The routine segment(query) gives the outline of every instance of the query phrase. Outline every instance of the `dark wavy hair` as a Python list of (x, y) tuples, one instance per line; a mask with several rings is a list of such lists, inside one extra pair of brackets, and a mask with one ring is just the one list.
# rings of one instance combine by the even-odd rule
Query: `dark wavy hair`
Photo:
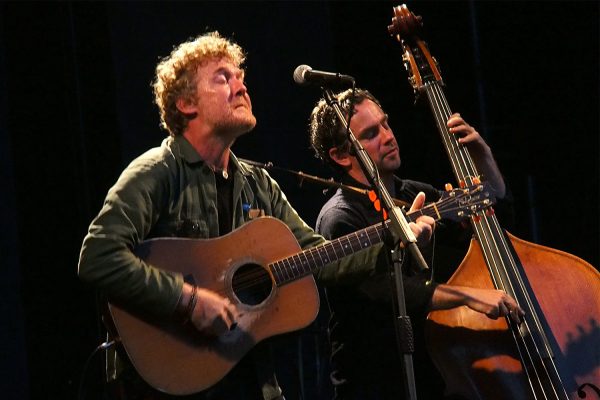
[[(329, 105), (325, 99), (320, 99), (310, 115), (309, 130), (311, 146), (315, 153), (315, 157), (320, 159), (325, 163), (329, 165), (338, 173), (343, 172), (340, 167), (329, 155), (329, 150), (336, 147), (340, 148), (348, 144), (345, 130), (342, 125), (333, 108)], [(368, 99), (372, 101), (381, 107), (379, 102), (369, 91), (358, 88), (342, 91), (335, 95), (344, 115), (348, 115), (350, 107), (359, 104)]]

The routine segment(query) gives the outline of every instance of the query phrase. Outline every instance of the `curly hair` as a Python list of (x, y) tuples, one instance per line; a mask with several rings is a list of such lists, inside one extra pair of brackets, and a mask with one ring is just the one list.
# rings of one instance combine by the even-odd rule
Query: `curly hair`
[(188, 124), (188, 117), (177, 109), (176, 103), (179, 98), (195, 99), (196, 71), (199, 66), (213, 59), (225, 58), (231, 61), (239, 68), (245, 60), (246, 54), (240, 46), (228, 39), (221, 36), (216, 30), (201, 35), (187, 41), (174, 48), (170, 55), (161, 59), (156, 68), (155, 78), (152, 84), (155, 100), (160, 112), (161, 126), (168, 131), (171, 136), (181, 135)]
[[(343, 172), (338, 164), (330, 158), (329, 151), (332, 148), (341, 147), (347, 144), (346, 132), (336, 114), (333, 108), (329, 105), (325, 99), (321, 99), (314, 108), (310, 116), (309, 129), (311, 146), (315, 153), (315, 157), (330, 165), (336, 172)], [(379, 102), (369, 91), (357, 88), (353, 92), (353, 89), (346, 90), (335, 95), (342, 111), (346, 115), (348, 115), (350, 106), (359, 104), (368, 99), (372, 101), (381, 107)]]

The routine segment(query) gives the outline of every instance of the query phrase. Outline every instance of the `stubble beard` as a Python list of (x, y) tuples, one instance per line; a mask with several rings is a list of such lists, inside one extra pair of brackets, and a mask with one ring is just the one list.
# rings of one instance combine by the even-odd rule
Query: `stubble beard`
[(252, 130), (256, 125), (256, 118), (250, 111), (249, 114), (242, 117), (236, 116), (230, 113), (229, 117), (224, 120), (220, 121), (221, 122), (214, 126), (217, 131), (226, 132), (234, 137), (238, 137)]
[(385, 157), (381, 160), (381, 164), (387, 172), (393, 173), (399, 168), (401, 164), (401, 160), (399, 154), (391, 160), (389, 157)]

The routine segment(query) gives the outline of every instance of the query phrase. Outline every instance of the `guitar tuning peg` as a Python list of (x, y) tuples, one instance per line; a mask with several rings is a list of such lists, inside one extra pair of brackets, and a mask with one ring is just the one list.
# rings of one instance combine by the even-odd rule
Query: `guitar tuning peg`
[(474, 185), (478, 185), (481, 184), (481, 181), (479, 176), (475, 176), (477, 177), (473, 177), (472, 180)]
[(446, 183), (445, 186), (445, 190), (449, 192), (453, 190), (453, 186), (449, 183)]
[(375, 191), (371, 190), (368, 191), (368, 196), (370, 200), (370, 201), (374, 202), (377, 198)]
[(381, 205), (379, 200), (377, 200), (379, 199), (375, 200), (373, 204), (374, 204), (374, 207), (376, 211), (381, 211)]

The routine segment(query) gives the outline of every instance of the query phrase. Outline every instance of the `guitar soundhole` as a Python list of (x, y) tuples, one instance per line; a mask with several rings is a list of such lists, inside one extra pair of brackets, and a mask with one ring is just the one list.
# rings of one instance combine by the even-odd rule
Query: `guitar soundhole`
[(270, 276), (264, 268), (256, 264), (245, 264), (236, 270), (232, 279), (232, 287), (235, 294), (242, 303), (249, 305), (257, 305), (261, 303), (270, 295), (272, 288), (272, 281)]

